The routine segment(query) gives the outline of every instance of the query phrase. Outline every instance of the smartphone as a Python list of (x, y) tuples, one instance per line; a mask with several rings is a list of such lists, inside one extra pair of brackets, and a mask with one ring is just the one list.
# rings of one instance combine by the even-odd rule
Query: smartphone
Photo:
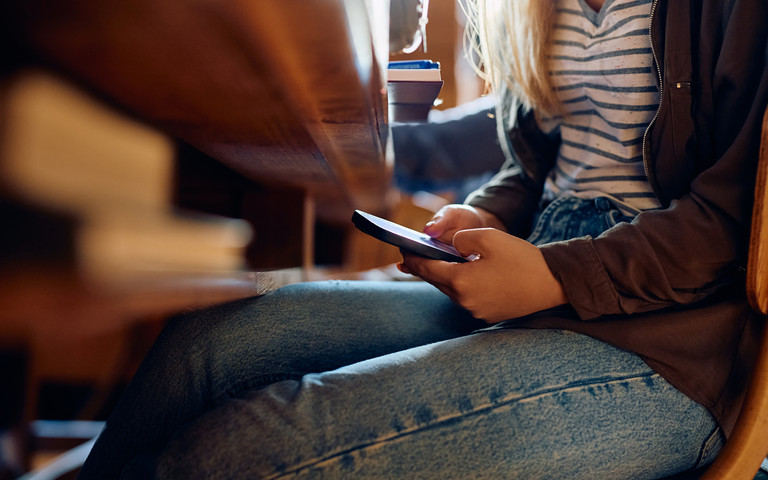
[(427, 235), (371, 214), (356, 209), (352, 217), (352, 221), (359, 230), (375, 238), (413, 253), (424, 257), (451, 262), (466, 262), (470, 260), (463, 257), (452, 245), (433, 239)]

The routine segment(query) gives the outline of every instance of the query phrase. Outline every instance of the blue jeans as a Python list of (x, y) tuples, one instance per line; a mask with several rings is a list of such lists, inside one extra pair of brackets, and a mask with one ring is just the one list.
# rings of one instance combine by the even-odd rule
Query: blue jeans
[(604, 196), (589, 200), (572, 197), (561, 197), (552, 201), (536, 215), (534, 227), (527, 240), (536, 245), (588, 235), (596, 237), (611, 227), (622, 222), (630, 222), (632, 218), (625, 216)]
[(164, 330), (113, 413), (81, 473), (81, 478), (147, 478), (349, 478), (410, 479), (516, 478), (655, 479), (710, 463), (722, 445), (722, 434), (708, 411), (676, 390), (634, 354), (570, 331), (517, 329), (512, 321), (490, 329), (424, 282), (320, 282), (288, 286), (258, 298), (245, 299), (176, 318)]

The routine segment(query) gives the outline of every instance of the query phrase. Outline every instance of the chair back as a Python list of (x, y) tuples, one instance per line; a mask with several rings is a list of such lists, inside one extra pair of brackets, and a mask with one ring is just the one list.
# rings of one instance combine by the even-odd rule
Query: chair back
[(749, 302), (754, 310), (763, 314), (768, 315), (768, 110), (767, 108), (763, 121), (762, 133), (758, 167), (755, 186), (755, 197), (753, 211), (748, 264), (747, 291)]
[[(768, 327), (764, 329), (760, 350), (743, 406), (734, 429), (724, 448), (715, 461), (706, 471), (701, 480), (752, 480), (755, 476), (768, 452)], [(747, 272), (747, 297), (753, 309), (764, 317), (768, 316), (768, 108), (763, 118), (761, 141), (755, 187), (755, 196), (752, 221)]]

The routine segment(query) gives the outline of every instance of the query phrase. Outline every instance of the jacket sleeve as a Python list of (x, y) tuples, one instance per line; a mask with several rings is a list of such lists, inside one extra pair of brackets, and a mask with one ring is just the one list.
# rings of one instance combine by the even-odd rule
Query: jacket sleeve
[(489, 211), (502, 221), (509, 233), (519, 237), (526, 237), (531, 230), (533, 218), (538, 206), (547, 172), (553, 167), (559, 146), (559, 137), (552, 137), (543, 133), (538, 127), (533, 112), (524, 113), (520, 112), (514, 128), (509, 132), (509, 146), (507, 150), (511, 156), (505, 163), (499, 173), (481, 188), (469, 195), (465, 203)]
[[(704, 43), (695, 78), (674, 78), (681, 73), (674, 68), (666, 68), (662, 108), (651, 133), (650, 178), (657, 181), (658, 190), (671, 192), (664, 208), (640, 213), (632, 223), (620, 224), (596, 238), (585, 237), (542, 246), (542, 252), (549, 267), (563, 285), (572, 305), (582, 319), (592, 319), (605, 314), (628, 314), (687, 304), (706, 298), (721, 286), (739, 280), (746, 260), (762, 117), (768, 101), (768, 73), (766, 69), (768, 16), (765, 1), (736, 0), (728, 15), (703, 12), (700, 30), (703, 36), (717, 27), (721, 42), (713, 48), (713, 34)], [(675, 136), (680, 121), (690, 123), (697, 133), (685, 142)], [(688, 94), (688, 111), (675, 111), (682, 104), (679, 97)], [(665, 66), (676, 60), (673, 52), (667, 51)], [(679, 192), (673, 186), (685, 180)], [(678, 84), (688, 91), (677, 91)]]
[(408, 191), (411, 184), (440, 184), (465, 180), (469, 177), (498, 171), (506, 159), (499, 144), (493, 112), (492, 98), (480, 97), (479, 99), (444, 111), (432, 110), (428, 123), (396, 123), (392, 125), (392, 140), (395, 156), (394, 171), (398, 186), (405, 186)]

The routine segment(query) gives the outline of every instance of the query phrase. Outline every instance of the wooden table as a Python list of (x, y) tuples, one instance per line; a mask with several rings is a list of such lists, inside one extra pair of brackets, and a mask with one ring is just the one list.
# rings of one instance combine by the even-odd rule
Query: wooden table
[(385, 81), (381, 74), (388, 59), (388, 2), (368, 0), (238, 0), (223, 2), (200, 0), (113, 0), (18, 0), (22, 41), (43, 59), (140, 118), (181, 139), (253, 180), (296, 186), (316, 196), (321, 213), (346, 217), (350, 207), (379, 211), (389, 185), (385, 149), (387, 137)]
[[(237, 0), (226, 2), (162, 0), (15, 0), (5, 5), (5, 27), (14, 32), (15, 49), (27, 53), (22, 62), (44, 66), (73, 79), (103, 101), (174, 138), (182, 140), (229, 167), (249, 181), (298, 189), (312, 199), (318, 215), (347, 222), (354, 208), (383, 211), (390, 183), (387, 155), (386, 89), (382, 71), (388, 56), (387, 26), (388, 3), (369, 0)], [(0, 316), (9, 317), (8, 306)]]

